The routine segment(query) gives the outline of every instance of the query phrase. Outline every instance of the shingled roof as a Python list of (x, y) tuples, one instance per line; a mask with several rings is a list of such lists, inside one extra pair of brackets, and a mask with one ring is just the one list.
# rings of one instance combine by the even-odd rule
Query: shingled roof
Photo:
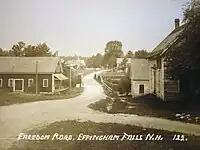
[(177, 42), (180, 38), (181, 33), (183, 32), (187, 24), (183, 24), (185, 25), (182, 25), (174, 29), (160, 44), (154, 48), (152, 52), (146, 57), (148, 58), (157, 57), (162, 55), (165, 52), (175, 43), (176, 43), (176, 40)]
[(41, 74), (54, 73), (60, 60), (59, 57), (0, 57), (0, 74), (32, 74), (36, 73), (36, 61), (38, 61), (38, 73)]

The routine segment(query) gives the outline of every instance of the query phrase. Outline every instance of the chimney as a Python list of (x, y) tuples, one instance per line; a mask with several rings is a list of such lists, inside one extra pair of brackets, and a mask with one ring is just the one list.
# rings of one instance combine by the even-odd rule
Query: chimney
[(175, 30), (178, 26), (179, 28), (180, 22), (180, 21), (177, 17), (175, 20)]

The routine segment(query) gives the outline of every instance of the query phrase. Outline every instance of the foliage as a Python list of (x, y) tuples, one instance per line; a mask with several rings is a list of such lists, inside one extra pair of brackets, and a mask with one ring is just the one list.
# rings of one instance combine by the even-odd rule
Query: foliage
[(145, 50), (137, 50), (139, 51), (135, 51), (135, 56), (133, 57), (138, 58), (146, 58), (148, 54), (149, 53)]
[(199, 67), (200, 61), (200, 11), (200, 3), (192, 0), (187, 6), (185, 9), (184, 14), (184, 22), (186, 22), (186, 26), (184, 31), (180, 36), (181, 43), (178, 46), (168, 53), (169, 68), (169, 75), (170, 75), (175, 78), (179, 78), (182, 76), (198, 76), (197, 72), (200, 72), (200, 65)]
[(33, 57), (38, 57), (49, 56), (53, 56), (56, 54), (52, 54), (52, 53), (46, 43), (42, 43), (37, 45), (26, 45), (23, 41), (19, 41), (19, 42), (13, 45), (11, 49), (7, 51), (0, 48), (0, 56), (15, 56), (22, 57), (20, 56)]
[[(62, 64), (63, 70), (63, 75), (64, 75), (69, 78), (70, 78), (70, 68), (64, 64)], [(72, 68), (71, 70), (71, 86), (74, 87), (76, 86), (76, 78), (75, 73)], [(66, 87), (68, 87), (70, 83), (69, 82), (70, 80), (68, 79), (69, 80), (64, 80), (63, 85)]]
[(0, 49), (0, 56), (8, 56), (9, 54), (9, 52), (5, 50), (4, 51), (1, 47)]
[(25, 43), (23, 41), (19, 41), (17, 44), (13, 45), (10, 51), (10, 52), (14, 54), (14, 56), (23, 56), (24, 55), (24, 51)]
[(168, 77), (176, 79), (180, 79), (181, 83), (180, 89), (184, 94), (187, 98), (199, 99), (200, 95), (200, 77), (199, 79), (200, 73), (200, 20), (200, 2), (199, 2), (192, 0), (186, 7), (184, 11), (184, 23), (185, 23), (183, 32), (182, 32), (178, 38), (179, 38), (179, 43), (167, 53), (167, 68), (168, 66), (167, 73)]
[(126, 55), (126, 58), (133, 58), (134, 55), (132, 51), (130, 50), (129, 50)]
[(103, 54), (102, 56), (99, 52), (98, 55), (97, 53), (95, 57), (93, 54), (93, 56), (88, 58), (86, 62), (86, 66), (90, 68), (101, 68), (103, 64)]
[(123, 57), (122, 44), (120, 41), (109, 41), (106, 45), (104, 57), (104, 66), (108, 66), (110, 68), (116, 67), (116, 58), (118, 58)]
[(125, 70), (127, 66), (128, 59), (125, 57), (124, 57), (120, 65), (122, 70)]
[(118, 85), (118, 91), (121, 93), (126, 93), (128, 96), (128, 94), (131, 90), (131, 81), (129, 77), (129, 75), (127, 72), (126, 76), (121, 79)]

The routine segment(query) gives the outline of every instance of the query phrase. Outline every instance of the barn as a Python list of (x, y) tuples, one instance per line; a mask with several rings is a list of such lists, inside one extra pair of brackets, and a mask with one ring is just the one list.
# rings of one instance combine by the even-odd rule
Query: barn
[[(36, 88), (39, 94), (40, 93), (53, 93), (57, 90), (63, 87), (62, 86), (63, 81), (69, 79), (61, 73), (63, 73), (62, 65), (59, 57), (0, 57), (0, 89), (4, 89), (13, 92), (36, 92)], [(37, 89), (36, 87), (37, 84)]]

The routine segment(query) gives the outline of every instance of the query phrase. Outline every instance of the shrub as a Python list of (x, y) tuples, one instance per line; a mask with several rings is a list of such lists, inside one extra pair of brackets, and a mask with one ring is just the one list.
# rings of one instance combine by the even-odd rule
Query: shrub
[(127, 77), (123, 77), (121, 81), (120, 79), (117, 89), (120, 93), (126, 93), (128, 96), (128, 94), (131, 90), (131, 80), (126, 76)]

